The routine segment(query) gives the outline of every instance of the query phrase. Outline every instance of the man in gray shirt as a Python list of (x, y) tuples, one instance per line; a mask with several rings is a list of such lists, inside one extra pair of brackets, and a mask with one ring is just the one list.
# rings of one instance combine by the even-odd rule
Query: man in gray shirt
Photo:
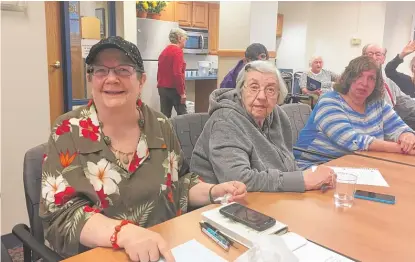
[[(393, 81), (386, 77), (384, 77), (385, 85), (385, 94), (384, 96), (385, 102), (392, 106), (397, 113), (406, 123), (410, 127), (415, 130), (415, 100), (401, 91), (400, 89)], [(362, 55), (370, 56), (377, 62), (380, 68), (384, 64), (387, 50), (375, 44), (369, 44), (362, 48)]]

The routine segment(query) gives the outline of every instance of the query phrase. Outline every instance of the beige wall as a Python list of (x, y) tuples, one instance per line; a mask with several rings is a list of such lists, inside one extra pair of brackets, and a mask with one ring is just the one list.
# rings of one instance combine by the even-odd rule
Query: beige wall
[(22, 178), (24, 153), (30, 148), (47, 141), (50, 130), (48, 77), (47, 70), (47, 55), (45, 25), (45, 11), (43, 2), (28, 2), (27, 14), (18, 12), (1, 11), (1, 106), (2, 120), (1, 147), (2, 152), (1, 157), (1, 194), (2, 208), (7, 211), (7, 215), (2, 211), (1, 234), (10, 233), (12, 228), (16, 223), (28, 223)]
[[(319, 55), (323, 57), (325, 63), (324, 67), (340, 73), (351, 59), (361, 54), (361, 50), (364, 45), (368, 43), (374, 42), (382, 44), (384, 37), (386, 2), (279, 2), (279, 13), (284, 14), (283, 34), (277, 52), (277, 66), (280, 68), (290, 68), (295, 70), (303, 70), (308, 68), (308, 62), (311, 56), (315, 55)], [(353, 36), (360, 38), (362, 42), (360, 46), (352, 46), (350, 42)]]

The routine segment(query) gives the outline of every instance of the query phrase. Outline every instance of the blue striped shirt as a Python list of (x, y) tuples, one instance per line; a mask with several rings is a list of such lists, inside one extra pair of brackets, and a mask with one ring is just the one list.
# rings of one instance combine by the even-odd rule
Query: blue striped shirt
[[(351, 108), (341, 96), (338, 92), (332, 91), (323, 95), (312, 112), (305, 127), (300, 133), (296, 146), (305, 149), (320, 152), (337, 158), (354, 151), (367, 151), (369, 146), (374, 139), (378, 139), (392, 141), (396, 142), (401, 134), (405, 132), (414, 132), (411, 128), (407, 126), (395, 112), (390, 105), (385, 104), (383, 100), (369, 103), (366, 107), (364, 114), (358, 113)], [(323, 163), (331, 160), (325, 157), (294, 151), (294, 153), (298, 166), (302, 169), (306, 169), (313, 165)]]

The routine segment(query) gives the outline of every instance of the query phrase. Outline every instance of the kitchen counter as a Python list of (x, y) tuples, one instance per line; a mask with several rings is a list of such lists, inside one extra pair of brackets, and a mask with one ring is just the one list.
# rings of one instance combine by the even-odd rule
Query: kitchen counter
[(186, 81), (201, 80), (215, 80), (217, 79), (217, 75), (211, 75), (207, 76), (186, 76), (185, 79)]

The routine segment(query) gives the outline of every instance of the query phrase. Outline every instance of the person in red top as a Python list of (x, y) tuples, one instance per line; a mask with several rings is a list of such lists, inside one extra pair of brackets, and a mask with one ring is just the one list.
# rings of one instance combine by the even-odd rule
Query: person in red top
[(172, 107), (174, 107), (178, 115), (187, 114), (186, 103), (185, 80), (185, 72), (186, 64), (184, 61), (183, 51), (187, 38), (187, 33), (183, 30), (179, 28), (175, 28), (170, 31), (169, 38), (171, 43), (161, 53), (158, 60), (157, 86), (160, 98), (161, 111), (166, 117), (170, 118), (171, 116)]

